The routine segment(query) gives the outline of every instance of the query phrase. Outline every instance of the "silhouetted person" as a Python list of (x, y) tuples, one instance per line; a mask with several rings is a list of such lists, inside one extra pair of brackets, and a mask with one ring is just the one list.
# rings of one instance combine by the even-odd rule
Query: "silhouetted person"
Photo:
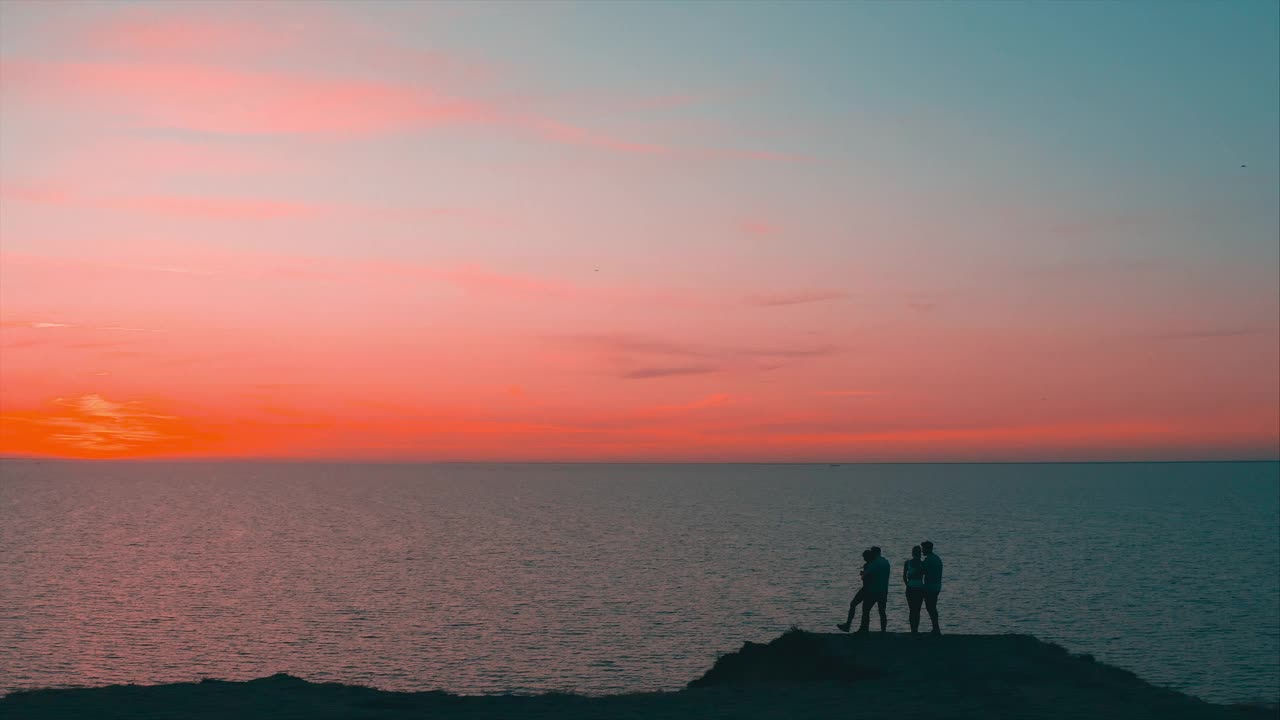
[(855, 614), (858, 604), (863, 601), (866, 596), (868, 579), (867, 570), (871, 563), (875, 558), (874, 553), (869, 549), (863, 551), (862, 555), (864, 562), (863, 567), (859, 574), (861, 585), (851, 601), (846, 621), (836, 625), (842, 632), (848, 632)]
[(924, 578), (925, 570), (924, 563), (921, 558), (922, 552), (921, 546), (917, 545), (912, 548), (912, 557), (904, 562), (903, 579), (906, 589), (906, 596), (909, 608), (909, 619), (910, 631), (914, 634), (918, 632), (921, 606), (925, 599)]
[(923, 561), (924, 569), (924, 593), (925, 605), (932, 624), (932, 634), (941, 635), (939, 624), (937, 605), (938, 596), (942, 588), (942, 575), (943, 565), (939, 556), (933, 552), (933, 542), (925, 541), (920, 544), (924, 555)]
[(878, 606), (881, 632), (885, 632), (887, 628), (887, 621), (886, 608), (890, 575), (892, 571), (889, 561), (883, 557), (879, 547), (869, 548), (875, 557), (867, 567), (867, 593), (863, 600), (862, 619), (858, 632), (864, 633), (869, 631), (870, 612), (873, 605)]

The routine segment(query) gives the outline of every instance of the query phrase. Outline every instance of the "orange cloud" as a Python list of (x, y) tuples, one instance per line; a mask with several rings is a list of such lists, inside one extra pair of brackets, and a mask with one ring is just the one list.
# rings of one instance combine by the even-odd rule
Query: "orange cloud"
[(55, 398), (47, 409), (0, 414), (0, 453), (28, 454), (91, 458), (126, 457), (172, 454), (192, 450), (201, 435), (179, 417), (155, 411), (138, 401), (116, 402), (97, 394), (88, 394), (72, 399)]

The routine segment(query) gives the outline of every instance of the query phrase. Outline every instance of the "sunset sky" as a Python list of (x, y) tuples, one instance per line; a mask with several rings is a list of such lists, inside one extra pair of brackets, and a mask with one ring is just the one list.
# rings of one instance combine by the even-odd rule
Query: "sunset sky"
[(1260, 3), (552, 3), (94, 4), (67, 1), (0, 4), (0, 454), (72, 457), (242, 457), (461, 460), (986, 460), (1276, 458), (1280, 441), (1280, 4)]

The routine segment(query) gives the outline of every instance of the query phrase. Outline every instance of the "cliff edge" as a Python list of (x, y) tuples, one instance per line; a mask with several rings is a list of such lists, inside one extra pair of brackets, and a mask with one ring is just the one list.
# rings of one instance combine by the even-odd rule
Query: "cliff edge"
[(393, 720), (412, 718), (721, 718), (862, 718), (868, 720), (915, 718), (1177, 719), (1244, 720), (1278, 717), (1276, 706), (1218, 706), (1145, 682), (1132, 673), (1068, 653), (1061, 647), (1022, 635), (955, 635), (935, 637), (899, 634), (837, 635), (791, 631), (766, 644), (747, 643), (739, 651), (725, 655), (683, 691), (594, 697), (554, 694), (534, 696), (458, 696), (438, 691), (408, 693), (329, 683), (313, 683), (283, 674), (244, 682), (208, 681), (151, 686), (51, 689), (17, 692), (0, 699), (0, 716), (14, 720), (90, 718), (135, 720), (169, 718), (256, 720), (260, 718), (363, 718)]

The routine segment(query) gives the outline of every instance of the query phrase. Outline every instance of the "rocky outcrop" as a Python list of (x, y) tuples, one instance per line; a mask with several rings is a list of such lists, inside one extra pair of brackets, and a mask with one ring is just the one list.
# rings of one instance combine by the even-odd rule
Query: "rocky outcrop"
[(389, 692), (366, 687), (312, 682), (281, 674), (246, 682), (208, 681), (152, 686), (122, 686), (24, 691), (0, 699), (0, 716), (7, 720), (184, 718), (191, 720), (312, 719), (363, 718), (394, 720), (413, 718), (562, 718), (566, 720), (593, 718), (733, 718), (737, 720), (844, 717), (877, 720), (938, 717), (991, 720), (1003, 718), (1166, 720), (1246, 720), (1278, 717), (1274, 705), (1215, 706), (1168, 689), (1155, 687), (1130, 673), (1024, 635), (938, 636), (871, 633), (867, 635), (812, 634), (795, 629), (766, 644), (750, 643), (718, 659), (712, 668), (682, 691), (595, 697), (555, 694), (532, 696), (458, 696), (443, 692)]

